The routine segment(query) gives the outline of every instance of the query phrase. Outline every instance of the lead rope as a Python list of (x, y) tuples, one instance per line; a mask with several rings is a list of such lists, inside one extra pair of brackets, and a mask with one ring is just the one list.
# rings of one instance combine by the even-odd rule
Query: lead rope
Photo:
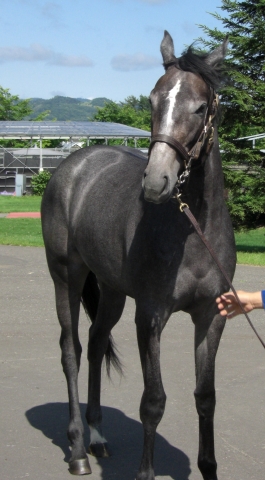
[(240, 300), (226, 272), (219, 261), (217, 256), (215, 252), (203, 233), (197, 221), (186, 203), (183, 203), (181, 199), (181, 195), (179, 192), (173, 197), (178, 200), (180, 207), (180, 211), (184, 213), (188, 218), (195, 229), (199, 237), (204, 244), (217, 265), (219, 269), (228, 283), (231, 289), (234, 294), (237, 301), (249, 324), (259, 340), (265, 350), (265, 344), (251, 321)]

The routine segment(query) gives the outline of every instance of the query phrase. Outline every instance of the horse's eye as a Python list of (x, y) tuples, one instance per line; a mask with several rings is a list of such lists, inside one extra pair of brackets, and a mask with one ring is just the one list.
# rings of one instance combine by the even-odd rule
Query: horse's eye
[(205, 109), (207, 105), (206, 103), (203, 103), (196, 111), (195, 113), (198, 115), (202, 116), (204, 114), (205, 110)]

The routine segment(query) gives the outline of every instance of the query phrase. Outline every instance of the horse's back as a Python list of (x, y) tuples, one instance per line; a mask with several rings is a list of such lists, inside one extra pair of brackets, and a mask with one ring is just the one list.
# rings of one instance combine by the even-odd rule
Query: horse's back
[[(87, 194), (92, 190), (98, 190), (103, 187), (105, 191), (113, 190), (114, 195), (120, 193), (113, 187), (118, 186), (121, 191), (122, 187), (136, 181), (141, 184), (141, 178), (146, 167), (147, 162), (147, 158), (143, 153), (132, 148), (123, 147), (95, 146), (85, 148), (73, 153), (62, 162), (53, 175), (45, 191), (42, 204), (42, 213), (44, 217), (54, 215), (54, 211), (58, 206), (62, 209), (68, 210), (72, 207), (71, 203), (75, 200)], [(51, 203), (53, 208), (48, 208)]]
[(68, 156), (59, 166), (52, 177), (45, 192), (45, 197), (53, 193), (55, 188), (60, 190), (60, 194), (69, 188), (73, 189), (73, 182), (87, 181), (97, 175), (97, 177), (107, 169), (111, 170), (119, 165), (120, 168), (137, 171), (139, 168), (141, 172), (145, 169), (147, 162), (147, 156), (140, 151), (127, 147), (94, 146), (84, 148), (77, 151)]

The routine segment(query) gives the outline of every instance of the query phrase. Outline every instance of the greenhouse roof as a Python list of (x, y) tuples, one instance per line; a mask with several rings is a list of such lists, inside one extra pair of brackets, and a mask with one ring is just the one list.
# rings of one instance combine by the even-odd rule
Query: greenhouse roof
[(85, 122), (63, 121), (0, 121), (0, 138), (19, 139), (70, 139), (86, 138), (91, 139), (124, 138), (150, 138), (151, 132), (132, 127), (116, 123), (102, 122)]

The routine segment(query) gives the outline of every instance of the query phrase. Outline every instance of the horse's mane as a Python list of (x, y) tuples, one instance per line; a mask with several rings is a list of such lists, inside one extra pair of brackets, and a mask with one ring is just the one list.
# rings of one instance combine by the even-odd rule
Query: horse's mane
[(207, 84), (215, 90), (219, 85), (222, 79), (222, 74), (221, 70), (220, 65), (214, 66), (210, 65), (205, 61), (208, 55), (203, 53), (195, 53), (193, 46), (190, 46), (183, 54), (178, 60), (178, 65), (180, 69), (184, 71), (188, 71), (200, 75)]

